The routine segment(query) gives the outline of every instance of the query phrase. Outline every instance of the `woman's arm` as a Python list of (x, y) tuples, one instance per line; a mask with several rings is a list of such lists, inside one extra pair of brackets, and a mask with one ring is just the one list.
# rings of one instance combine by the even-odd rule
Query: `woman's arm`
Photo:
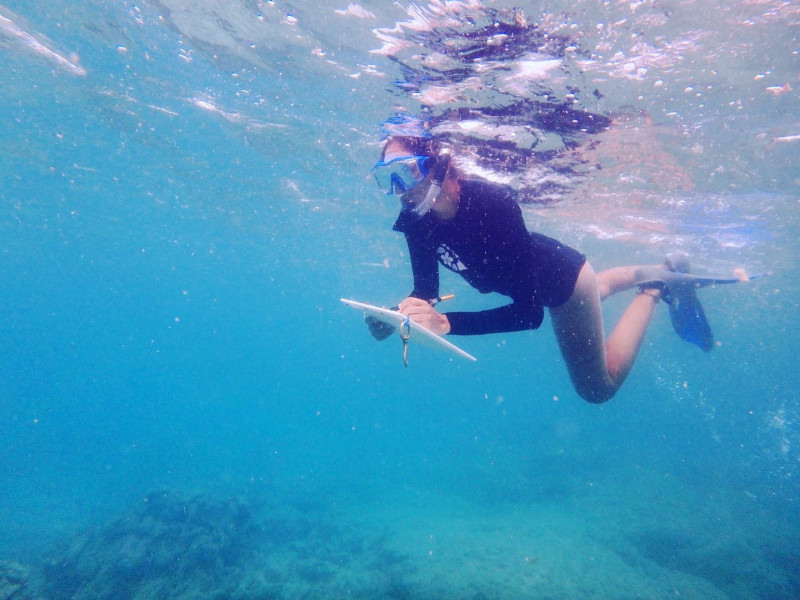
[(474, 312), (456, 312), (438, 313), (428, 301), (414, 297), (408, 297), (399, 304), (399, 310), (410, 317), (413, 321), (439, 335), (477, 335), (528, 330), (539, 328), (543, 319), (543, 308), (535, 303), (516, 302), (498, 308)]
[(537, 303), (516, 301), (508, 305), (488, 310), (473, 312), (449, 312), (444, 315), (447, 319), (449, 324), (449, 333), (455, 335), (478, 335), (536, 329), (541, 325), (543, 318), (543, 308)]
[(406, 235), (408, 245), (414, 284), (414, 288), (409, 296), (425, 300), (437, 297), (439, 293), (439, 265), (434, 248), (419, 236)]

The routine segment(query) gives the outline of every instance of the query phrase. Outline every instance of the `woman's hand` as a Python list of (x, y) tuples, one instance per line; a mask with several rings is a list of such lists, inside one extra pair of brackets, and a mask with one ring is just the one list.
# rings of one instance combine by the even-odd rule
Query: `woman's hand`
[(411, 320), (438, 335), (444, 335), (450, 333), (450, 324), (446, 316), (435, 310), (428, 301), (412, 297), (408, 297), (400, 303), (398, 308), (401, 313), (410, 317)]

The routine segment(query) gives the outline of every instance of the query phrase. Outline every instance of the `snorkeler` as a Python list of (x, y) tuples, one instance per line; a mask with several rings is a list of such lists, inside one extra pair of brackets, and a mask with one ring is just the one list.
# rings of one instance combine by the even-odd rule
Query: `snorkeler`
[[(708, 351), (713, 347), (713, 336), (694, 290), (713, 283), (732, 283), (738, 280), (705, 278), (689, 275), (688, 257), (680, 253), (667, 258), (665, 265), (616, 267), (596, 273), (583, 254), (551, 238), (527, 230), (512, 189), (464, 177), (450, 159), (451, 148), (432, 138), (394, 135), (386, 138), (381, 159), (372, 171), (382, 191), (401, 197), (402, 209), (393, 229), (406, 235), (415, 289), (399, 305), (399, 312), (438, 335), (473, 335), (538, 329), (548, 307), (557, 340), (576, 391), (588, 402), (601, 403), (613, 397), (631, 370), (657, 304), (663, 299), (669, 304), (673, 325), (681, 337)], [(439, 263), (460, 275), (481, 293), (496, 292), (511, 298), (511, 304), (477, 312), (438, 312), (430, 300), (439, 297)], [(638, 286), (638, 291), (610, 335), (605, 339), (600, 302), (612, 295)], [(368, 320), (372, 334), (379, 340), (387, 336), (380, 323)]]

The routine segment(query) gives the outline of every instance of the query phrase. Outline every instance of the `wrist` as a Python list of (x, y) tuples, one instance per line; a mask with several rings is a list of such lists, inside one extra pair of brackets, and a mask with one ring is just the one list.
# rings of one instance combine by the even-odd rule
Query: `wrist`
[(442, 335), (446, 335), (450, 333), (451, 329), (450, 321), (449, 320), (446, 314), (441, 314), (442, 331)]

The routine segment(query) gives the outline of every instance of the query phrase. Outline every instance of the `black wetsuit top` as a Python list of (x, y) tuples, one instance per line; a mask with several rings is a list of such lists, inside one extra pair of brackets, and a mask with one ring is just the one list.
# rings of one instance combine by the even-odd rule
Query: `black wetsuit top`
[(468, 335), (537, 329), (542, 323), (544, 306), (558, 306), (570, 297), (585, 257), (575, 250), (541, 234), (528, 232), (512, 190), (483, 182), (462, 180), (457, 213), (451, 220), (442, 221), (432, 211), (420, 218), (408, 209), (400, 213), (393, 230), (405, 233), (409, 249), (415, 287), (409, 296), (427, 300), (439, 296), (439, 278), (438, 263), (457, 273), (481, 293), (496, 292), (510, 297), (513, 303), (497, 308), (475, 312), (447, 312), (452, 334)]

